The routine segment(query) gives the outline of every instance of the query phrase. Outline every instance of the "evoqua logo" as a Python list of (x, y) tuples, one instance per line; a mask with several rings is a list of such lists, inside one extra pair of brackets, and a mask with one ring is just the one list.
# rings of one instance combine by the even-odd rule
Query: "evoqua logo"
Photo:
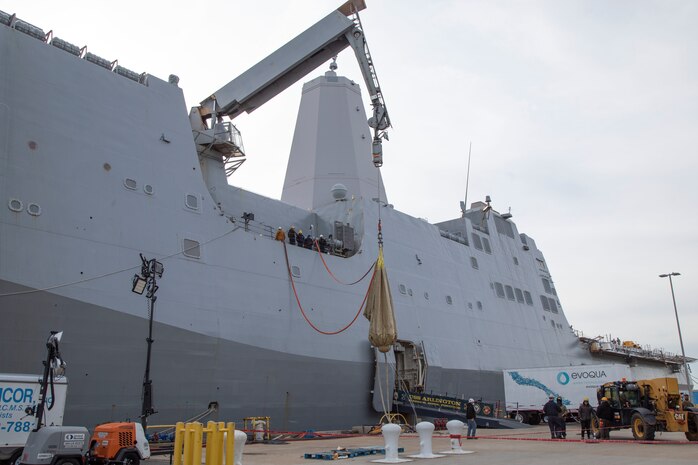
[(570, 375), (566, 372), (563, 371), (559, 372), (557, 376), (557, 380), (559, 384), (564, 385), (568, 384), (570, 380)]

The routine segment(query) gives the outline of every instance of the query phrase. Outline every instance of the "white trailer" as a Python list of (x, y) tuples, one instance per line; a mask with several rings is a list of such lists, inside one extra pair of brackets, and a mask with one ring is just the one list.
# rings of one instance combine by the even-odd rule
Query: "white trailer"
[(583, 401), (584, 397), (588, 397), (592, 407), (597, 405), (596, 393), (599, 386), (605, 382), (631, 378), (630, 366), (619, 364), (596, 365), (517, 369), (503, 370), (506, 406), (509, 417), (528, 424), (539, 424), (543, 418), (543, 405), (548, 401), (549, 396), (562, 397), (563, 403), (572, 414), (576, 414), (579, 404)]
[[(10, 465), (14, 464), (20, 457), (25, 444), (31, 430), (35, 428), (36, 419), (34, 415), (27, 413), (27, 409), (35, 408), (39, 399), (41, 375), (7, 374), (0, 373), (0, 460), (10, 460)], [(47, 407), (44, 416), (44, 424), (50, 426), (62, 426), (67, 390), (67, 381), (65, 377), (54, 379), (53, 390), (53, 396), (50, 385), (47, 391)]]

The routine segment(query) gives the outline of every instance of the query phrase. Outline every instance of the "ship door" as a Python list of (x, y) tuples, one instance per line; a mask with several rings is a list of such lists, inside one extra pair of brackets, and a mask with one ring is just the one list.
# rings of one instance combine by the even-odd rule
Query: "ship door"
[(427, 363), (424, 349), (421, 344), (417, 344), (411, 341), (399, 340), (394, 345), (394, 349), (396, 365), (395, 382), (397, 391), (422, 392), (424, 389), (426, 381)]

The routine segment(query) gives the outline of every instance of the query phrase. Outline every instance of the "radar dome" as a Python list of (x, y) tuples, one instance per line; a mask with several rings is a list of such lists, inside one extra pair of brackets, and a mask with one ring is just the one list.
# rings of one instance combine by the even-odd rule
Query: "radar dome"
[(346, 198), (347, 190), (346, 186), (342, 184), (335, 184), (331, 189), (331, 191), (332, 195), (335, 200), (343, 200)]

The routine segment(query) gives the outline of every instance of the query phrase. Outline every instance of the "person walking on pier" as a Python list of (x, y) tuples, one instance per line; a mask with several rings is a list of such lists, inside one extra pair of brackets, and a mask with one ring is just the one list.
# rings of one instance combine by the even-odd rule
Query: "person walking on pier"
[(581, 425), (581, 438), (584, 439), (586, 432), (587, 439), (592, 439), (591, 434), (591, 423), (593, 408), (589, 402), (589, 398), (585, 397), (579, 407), (578, 412), (579, 417)]
[(548, 402), (544, 406), (543, 410), (544, 414), (547, 418), (548, 425), (550, 430), (551, 439), (557, 439), (558, 421), (560, 412), (560, 408), (556, 402), (553, 395), (550, 395)]
[(475, 401), (472, 397), (468, 401), (466, 408), (466, 418), (468, 427), (467, 434), (467, 439), (477, 439), (475, 436), (477, 427), (476, 416), (476, 412), (474, 406)]

